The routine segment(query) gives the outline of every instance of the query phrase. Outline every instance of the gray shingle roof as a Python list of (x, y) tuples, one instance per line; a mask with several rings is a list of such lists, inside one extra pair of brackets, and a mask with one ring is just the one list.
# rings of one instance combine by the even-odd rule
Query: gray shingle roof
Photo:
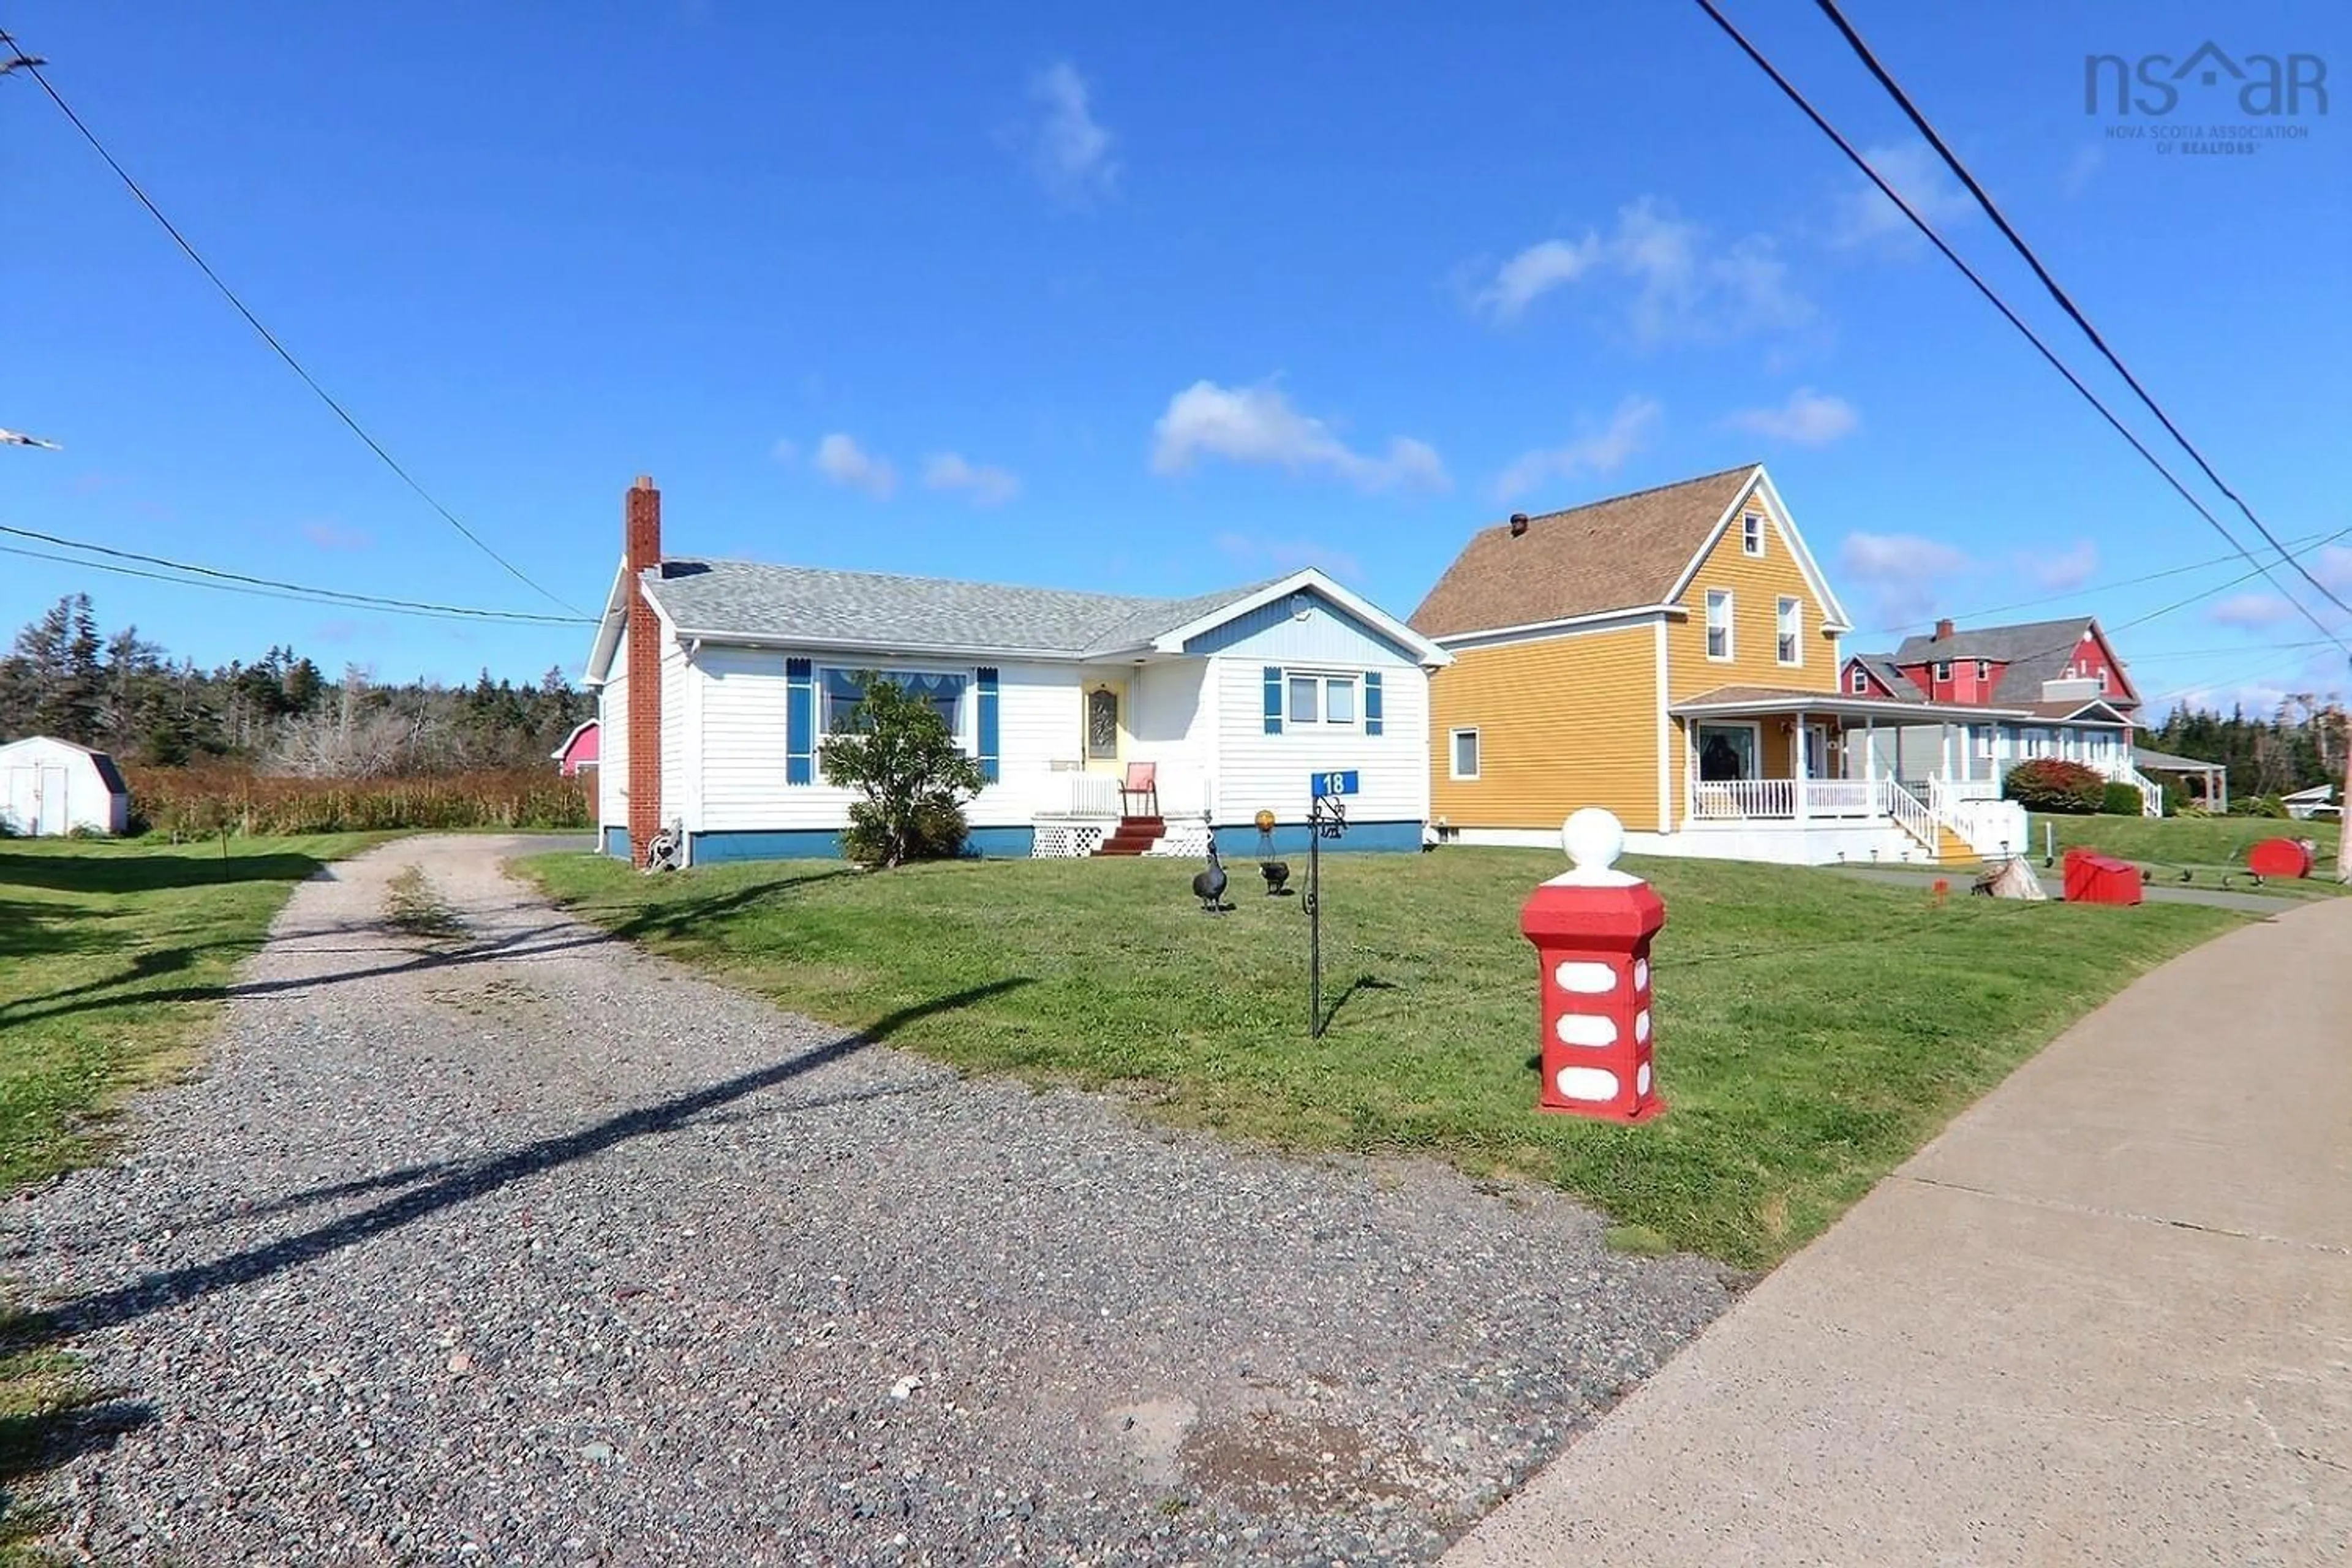
[[(1957, 631), (1953, 637), (1940, 640), (1920, 634), (1906, 638), (1892, 657), (1898, 663), (1984, 659), (2007, 665), (1991, 700), (1999, 706), (2041, 700), (2044, 681), (2061, 678), (2092, 617), (2081, 616), (2063, 619)], [(2135, 699), (2119, 691), (2109, 698), (2131, 706)]]
[(1852, 659), (1861, 662), (1877, 680), (1884, 684), (1895, 700), (1926, 702), (1927, 697), (1910, 679), (1903, 674), (1893, 656), (1882, 653), (1859, 653), (1849, 656)]
[(1263, 582), (1178, 600), (719, 560), (668, 558), (645, 579), (648, 592), (668, 619), (684, 633), (921, 651), (940, 648), (1082, 658), (1129, 650), (1265, 585)]

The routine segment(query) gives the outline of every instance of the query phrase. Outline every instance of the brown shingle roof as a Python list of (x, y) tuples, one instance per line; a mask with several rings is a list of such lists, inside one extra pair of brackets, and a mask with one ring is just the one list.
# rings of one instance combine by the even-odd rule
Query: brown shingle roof
[(1757, 469), (1753, 464), (1529, 519), (1527, 533), (1515, 540), (1507, 522), (1483, 530), (1470, 541), (1409, 620), (1415, 630), (1436, 638), (1661, 603)]

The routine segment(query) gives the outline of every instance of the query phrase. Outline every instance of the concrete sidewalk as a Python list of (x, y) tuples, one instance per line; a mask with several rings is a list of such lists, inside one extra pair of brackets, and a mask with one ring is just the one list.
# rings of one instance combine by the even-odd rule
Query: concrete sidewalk
[(2326, 900), (2229, 934), (2145, 977), (2026, 1065), (1748, 1298), (1454, 1549), (1457, 1568), (1575, 1563), (1634, 1565), (2336, 1564), (2352, 1562), (2352, 900)]

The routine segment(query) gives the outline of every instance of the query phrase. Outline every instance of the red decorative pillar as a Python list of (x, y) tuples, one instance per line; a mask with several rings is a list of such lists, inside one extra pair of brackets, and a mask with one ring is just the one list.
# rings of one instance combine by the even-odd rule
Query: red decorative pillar
[(1568, 817), (1561, 837), (1573, 868), (1537, 888), (1522, 908), (1522, 932), (1538, 949), (1539, 962), (1541, 1083), (1538, 1108), (1624, 1122), (1643, 1122), (1665, 1110), (1654, 1077), (1651, 943), (1666, 921), (1664, 903), (1646, 882), (1613, 868), (1623, 847), (1623, 828), (1612, 814), (1589, 806)]

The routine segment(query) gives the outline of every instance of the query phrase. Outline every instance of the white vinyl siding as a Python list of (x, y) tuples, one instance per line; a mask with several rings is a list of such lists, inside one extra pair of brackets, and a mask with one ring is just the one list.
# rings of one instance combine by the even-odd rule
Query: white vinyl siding
[(1286, 721), (1282, 734), (1264, 733), (1264, 660), (1252, 657), (1219, 657), (1210, 661), (1213, 704), (1219, 717), (1214, 770), (1216, 821), (1221, 825), (1245, 823), (1260, 809), (1272, 810), (1285, 824), (1304, 821), (1308, 805), (1307, 774), (1320, 770), (1354, 769), (1360, 773), (1360, 794), (1348, 801), (1349, 818), (1360, 822), (1427, 821), (1431, 763), (1427, 674), (1418, 665), (1402, 662), (1374, 666), (1382, 676), (1382, 734), (1369, 737), (1360, 724), (1293, 727)]
[(624, 631), (616, 646), (611, 666), (612, 677), (600, 690), (598, 716), (600, 722), (600, 762), (597, 769), (598, 813), (600, 826), (626, 826), (626, 797), (629, 757), (628, 689), (626, 664), (627, 637)]
[[(820, 770), (810, 785), (787, 785), (787, 652), (707, 647), (698, 661), (703, 752), (700, 831), (836, 829), (845, 825), (855, 792), (825, 784)], [(1049, 763), (1076, 757), (1080, 733), (1080, 669), (1076, 667), (1000, 665), (998, 737), (1001, 777), (965, 808), (973, 826), (1027, 826), (1040, 810), (1060, 808), (1066, 801), (1066, 784)], [(945, 661), (862, 658), (857, 667), (887, 672), (894, 668), (940, 670)]]

